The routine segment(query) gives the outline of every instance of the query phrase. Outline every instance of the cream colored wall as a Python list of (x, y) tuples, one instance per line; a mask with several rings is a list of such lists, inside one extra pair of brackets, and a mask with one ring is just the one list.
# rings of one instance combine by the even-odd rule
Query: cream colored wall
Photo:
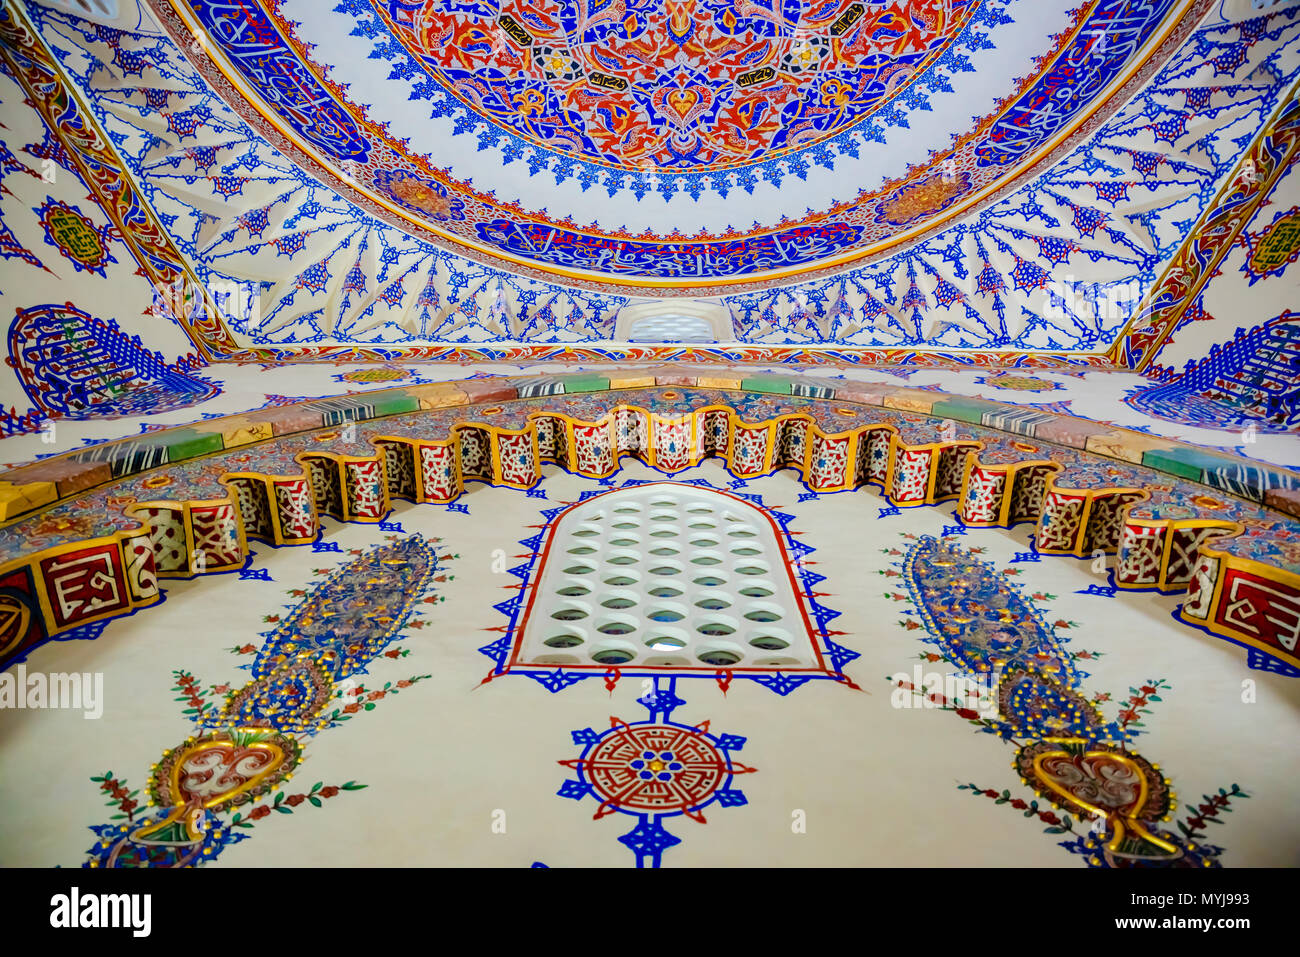
[[(492, 663), (475, 649), (495, 639), (506, 618), (492, 608), (518, 579), (492, 571), (495, 550), (518, 556), (548, 509), (599, 485), (549, 469), (545, 501), (514, 491), (473, 486), (462, 515), (438, 506), (398, 505), (392, 517), (406, 532), (442, 537), (455, 580), (434, 586), (446, 603), (419, 606), (428, 625), (397, 644), (409, 657), (377, 660), (362, 680), (370, 687), (424, 673), (433, 675), (311, 741), (286, 792), (355, 779), (369, 787), (259, 822), (249, 839), (226, 850), (216, 866), (259, 865), (632, 865), (633, 854), (616, 840), (636, 823), (623, 813), (593, 821), (597, 801), (561, 799), (555, 792), (573, 773), (556, 762), (579, 756), (569, 731), (607, 728), (610, 717), (644, 720), (639, 681), (623, 681), (610, 693), (597, 677), (553, 695), (533, 680), (511, 674), (481, 685)], [(882, 500), (865, 490), (797, 502), (804, 489), (783, 472), (744, 488), (789, 513), (824, 581), (822, 603), (843, 613), (829, 627), (849, 633), (836, 639), (862, 655), (845, 669), (862, 691), (819, 680), (782, 697), (741, 679), (724, 696), (712, 680), (682, 680), (676, 692), (687, 701), (672, 717), (749, 739), (734, 758), (758, 770), (735, 779), (748, 805), (707, 809), (708, 824), (672, 817), (664, 825), (683, 842), (665, 852), (664, 865), (980, 865), (1081, 866), (1037, 820), (956, 787), (969, 782), (1032, 799), (1010, 767), (1014, 749), (946, 711), (894, 709), (887, 676), (919, 664), (920, 632), (900, 628), (899, 580), (881, 574), (907, 542), (900, 533), (936, 534), (953, 521), (942, 508), (923, 508), (878, 520)], [(231, 648), (252, 641), (300, 599), (286, 594), (385, 538), (375, 526), (327, 524), (326, 540), (339, 542), (343, 555), (257, 545), (253, 568), (267, 570), (274, 581), (242, 581), (234, 574), (167, 584), (164, 604), (110, 624), (95, 642), (51, 642), (33, 653), (28, 669), (103, 671), (107, 708), (98, 722), (74, 712), (0, 712), (0, 865), (77, 866), (93, 837), (86, 828), (114, 814), (89, 778), (109, 770), (138, 788), (162, 753), (192, 732), (172, 689), (174, 669), (188, 669), (206, 684), (248, 680)], [(1300, 723), (1300, 683), (1246, 668), (1243, 650), (1177, 624), (1169, 615), (1177, 599), (1137, 593), (1108, 598), (1076, 594), (1098, 580), (1085, 562), (1049, 559), (1019, 566), (1024, 589), (1059, 596), (1039, 603), (1049, 621), (1076, 621), (1080, 627), (1059, 630), (1069, 649), (1103, 652), (1101, 659), (1080, 662), (1085, 693), (1111, 692), (1103, 713), (1111, 720), (1130, 687), (1164, 676), (1170, 685), (1135, 744), (1190, 800), (1237, 782), (1249, 793), (1210, 835), (1228, 865), (1297, 865), (1300, 824), (1292, 809)], [(999, 569), (1027, 547), (1028, 526), (970, 531), (961, 544), (984, 547)], [(704, 477), (725, 488), (731, 476), (714, 463), (677, 477)], [(631, 463), (615, 479), (662, 477)], [(1242, 704), (1242, 681), (1257, 681), (1258, 702)], [(806, 811), (807, 833), (790, 831), (794, 810)], [(505, 811), (506, 833), (493, 833), (493, 812)]]

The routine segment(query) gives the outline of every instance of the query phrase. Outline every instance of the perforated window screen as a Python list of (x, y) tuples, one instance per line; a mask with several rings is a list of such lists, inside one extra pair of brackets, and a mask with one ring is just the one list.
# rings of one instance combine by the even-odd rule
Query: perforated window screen
[(552, 531), (524, 629), (520, 662), (536, 664), (701, 669), (734, 668), (793, 669), (819, 666), (774, 527), (761, 510), (721, 493), (690, 486), (665, 483), (638, 486), (602, 495), (567, 512)]
[(672, 314), (653, 316), (637, 320), (631, 324), (628, 334), (628, 340), (634, 342), (661, 342), (665, 343), (686, 342), (715, 342), (717, 338), (712, 324), (706, 318)]
[(631, 302), (619, 310), (615, 324), (614, 339), (619, 341), (673, 343), (684, 342), (715, 343), (736, 341), (734, 322), (730, 309), (720, 301), (692, 299), (665, 299)]

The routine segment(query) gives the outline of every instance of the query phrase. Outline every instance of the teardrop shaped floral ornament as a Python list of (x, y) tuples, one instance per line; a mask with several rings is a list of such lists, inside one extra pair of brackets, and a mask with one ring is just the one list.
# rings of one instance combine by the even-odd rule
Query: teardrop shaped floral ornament
[(1029, 669), (1054, 678), (1067, 687), (1076, 687), (1079, 679), (1053, 630), (1030, 600), (1024, 597), (1004, 574), (958, 545), (923, 535), (902, 561), (903, 577), (922, 622), (945, 656), (965, 672), (984, 675), (1015, 669)]
[(1024, 746), (1017, 754), (1016, 766), (1024, 780), (1040, 795), (1083, 819), (1105, 818), (1110, 835), (1105, 848), (1112, 858), (1134, 861), (1171, 861), (1183, 856), (1182, 848), (1150, 831), (1147, 825), (1168, 818), (1174, 806), (1170, 784), (1151, 763), (1134, 752), (1080, 738), (1051, 738)]

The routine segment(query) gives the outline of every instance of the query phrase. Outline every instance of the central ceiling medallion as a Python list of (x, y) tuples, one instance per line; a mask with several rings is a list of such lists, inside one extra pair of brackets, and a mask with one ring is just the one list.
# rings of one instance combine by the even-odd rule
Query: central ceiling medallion
[(215, 90), (282, 153), (364, 210), (424, 241), (522, 275), (623, 294), (712, 296), (821, 276), (864, 263), (927, 235), (1011, 187), (1022, 174), (1078, 138), (1100, 109), (1118, 109), (1124, 89), (1191, 7), (1193, 0), (820, 0), (345, 0), (325, 11), (316, 0), (148, 0), (166, 27)]
[(659, 168), (695, 172), (729, 168), (803, 149), (849, 128), (894, 98), (950, 45), (982, 0), (930, 0), (918, 3), (871, 3), (843, 0), (814, 4), (788, 0), (736, 4), (729, 0), (565, 0), (520, 4), (507, 2), (372, 3), (373, 10), (406, 53), (446, 89), (477, 113), (510, 129), (529, 141), (593, 163), (640, 169), (647, 158)]

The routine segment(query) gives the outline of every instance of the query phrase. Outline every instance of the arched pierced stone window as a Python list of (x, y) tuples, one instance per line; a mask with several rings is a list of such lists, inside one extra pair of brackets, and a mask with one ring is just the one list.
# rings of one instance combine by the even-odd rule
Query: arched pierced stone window
[(602, 494), (568, 510), (552, 527), (523, 629), (518, 662), (524, 664), (715, 671), (719, 668), (777, 670), (822, 669), (775, 524), (763, 511), (738, 498), (709, 489), (674, 483), (653, 483)]

